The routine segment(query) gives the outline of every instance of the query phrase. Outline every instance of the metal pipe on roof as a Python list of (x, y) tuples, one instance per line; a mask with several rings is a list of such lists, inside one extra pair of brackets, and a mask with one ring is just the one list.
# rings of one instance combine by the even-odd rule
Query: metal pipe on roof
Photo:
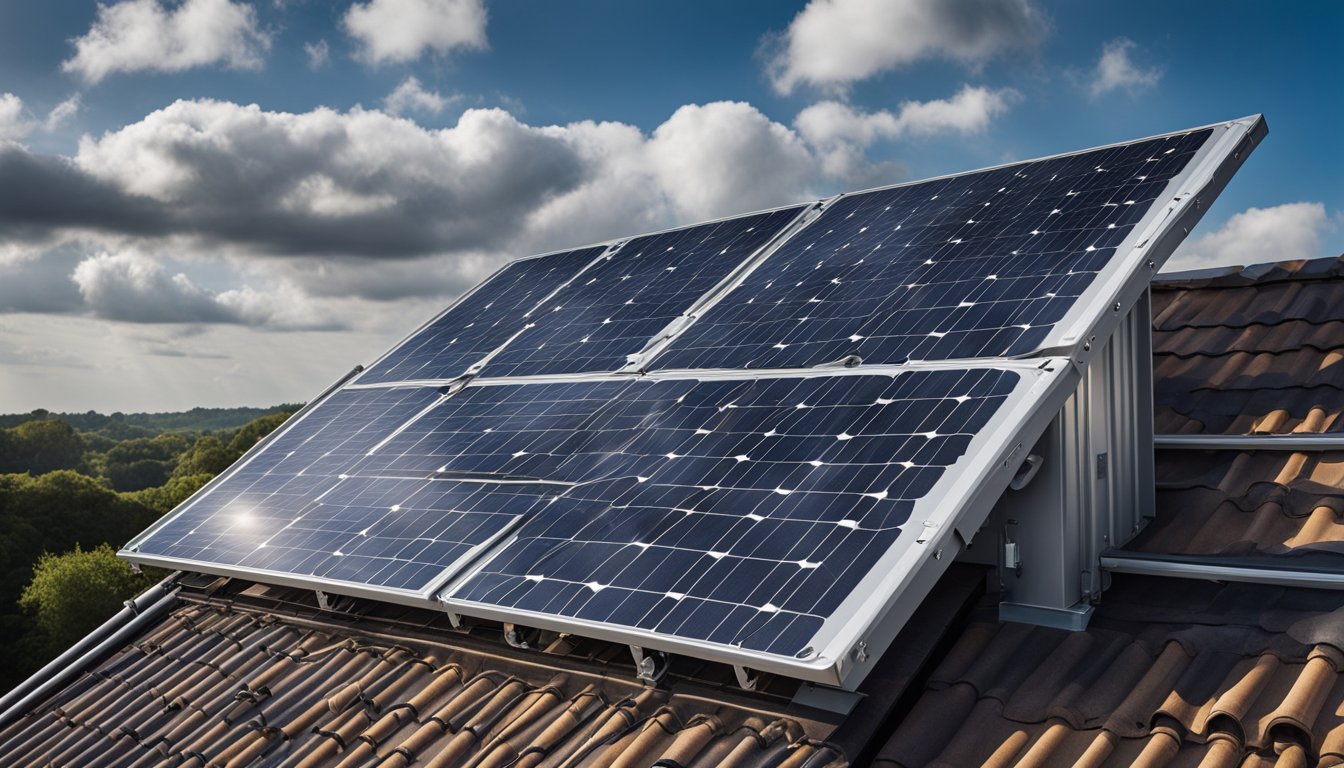
[(1169, 450), (1266, 450), (1311, 451), (1344, 450), (1344, 433), (1323, 434), (1319, 433), (1296, 433), (1290, 434), (1250, 435), (1184, 434), (1162, 434), (1154, 436), (1153, 442), (1156, 449)]
[(12, 690), (0, 698), (0, 729), (27, 711), (30, 707), (113, 646), (119, 646), (150, 622), (156, 620), (174, 604), (178, 589), (172, 585), (178, 574), (174, 573), (132, 600), (127, 601), (124, 608)]

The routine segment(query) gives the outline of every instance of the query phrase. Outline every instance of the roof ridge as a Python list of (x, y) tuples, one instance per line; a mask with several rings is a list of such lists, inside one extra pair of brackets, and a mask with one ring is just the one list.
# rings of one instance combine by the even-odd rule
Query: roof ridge
[(1160, 274), (1152, 280), (1153, 290), (1181, 290), (1211, 288), (1237, 288), (1298, 281), (1309, 281), (1344, 278), (1344, 253), (1338, 256), (1268, 262), (1246, 265), (1208, 268)]

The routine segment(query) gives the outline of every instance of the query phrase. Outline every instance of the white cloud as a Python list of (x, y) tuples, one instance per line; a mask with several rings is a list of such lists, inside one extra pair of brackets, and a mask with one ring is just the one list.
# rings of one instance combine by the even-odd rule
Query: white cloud
[(260, 28), (254, 7), (229, 0), (188, 0), (175, 7), (167, 7), (158, 0), (122, 0), (108, 5), (99, 4), (97, 18), (88, 32), (73, 40), (77, 53), (62, 65), (64, 71), (78, 73), (86, 82), (95, 83), (113, 73), (144, 71), (181, 71), (197, 67), (219, 64), (238, 69), (257, 69), (262, 65), (262, 53), (270, 47), (270, 36)]
[(443, 55), (459, 49), (483, 49), (487, 46), (486, 27), (487, 15), (482, 0), (369, 0), (369, 2), (352, 4), (342, 20), (346, 31), (361, 44), (359, 57), (370, 64), (413, 61), (428, 50)]
[(966, 85), (949, 99), (903, 102), (895, 113), (885, 110), (867, 113), (837, 101), (823, 101), (807, 107), (795, 118), (795, 125), (801, 135), (821, 153), (826, 172), (833, 177), (843, 179), (861, 178), (868, 165), (864, 151), (877, 140), (893, 140), (911, 136), (928, 136), (942, 134), (979, 134), (985, 131), (995, 117), (1007, 111), (1012, 102), (1019, 97), (1013, 89), (993, 89)]
[[(627, 234), (640, 223), (663, 226), (800, 200), (820, 176), (816, 157), (797, 134), (746, 104), (725, 102), (682, 107), (650, 135), (626, 124), (581, 122), (562, 126), (530, 126), (499, 109), (467, 109), (454, 126), (436, 131), (377, 111), (282, 113), (224, 102), (180, 101), (122, 129), (82, 140), (72, 169), (20, 166), (10, 174), (57, 175), (84, 200), (100, 199), (96, 214), (103, 220), (120, 205), (142, 230), (186, 234), (262, 254), (344, 254), (385, 257), (437, 254), (517, 253)], [(72, 217), (68, 207), (53, 212), (56, 217)], [(26, 184), (54, 185), (34, 178)]]
[(1233, 215), (1219, 228), (1181, 245), (1165, 267), (1169, 271), (1312, 258), (1320, 256), (1325, 234), (1336, 226), (1327, 215), (1324, 205), (1319, 202), (1295, 202), (1264, 208), (1251, 208)]
[(385, 111), (397, 116), (412, 111), (416, 111), (429, 114), (439, 114), (450, 101), (435, 91), (426, 90), (415, 76), (410, 76), (401, 82), (384, 100)]
[(841, 90), (854, 82), (925, 59), (944, 58), (974, 65), (1009, 50), (1035, 47), (1046, 34), (1049, 22), (1031, 0), (811, 0), (773, 44), (775, 48), (769, 60), (769, 74), (775, 88), (785, 95), (801, 84)]
[(317, 42), (304, 43), (304, 50), (307, 57), (310, 69), (315, 70), (321, 69), (329, 63), (330, 51), (328, 42), (324, 39), (319, 39)]
[(76, 95), (70, 97), (56, 105), (43, 120), (39, 120), (30, 114), (22, 99), (13, 93), (0, 93), (0, 141), (20, 141), (36, 131), (41, 130), (50, 132), (58, 129), (81, 108), (80, 96)]
[(334, 328), (338, 327), (300, 292), (284, 283), (264, 293), (246, 286), (217, 294), (199, 286), (182, 272), (172, 273), (157, 260), (135, 251), (117, 253), (103, 252), (81, 260), (70, 275), (89, 311), (99, 318), (137, 323), (168, 323), (241, 324), (289, 330)]
[(1143, 68), (1136, 65), (1130, 58), (1130, 51), (1136, 47), (1136, 43), (1128, 38), (1120, 37), (1107, 42), (1103, 48), (1103, 52), (1091, 76), (1088, 86), (1089, 93), (1094, 97), (1122, 88), (1132, 92), (1156, 85), (1162, 73), (1159, 67)]
[(82, 109), (81, 97), (76, 94), (57, 104), (49, 113), (44, 122), (44, 129), (49, 132), (57, 130)]
[(706, 219), (727, 213), (763, 208), (795, 199), (805, 190), (813, 175), (813, 158), (800, 137), (792, 129), (772, 121), (747, 102), (718, 102), (709, 104), (683, 106), (654, 131), (644, 150), (658, 186), (671, 199), (678, 219)]
[(71, 275), (89, 309), (96, 315), (105, 319), (150, 323), (165, 322), (235, 322), (239, 319), (228, 309), (218, 303), (212, 294), (197, 286), (183, 273), (171, 274), (154, 260), (135, 253), (112, 254), (104, 252), (81, 261)]
[[(364, 329), (386, 315), (375, 301), (442, 301), (475, 283), (506, 258), (810, 199), (864, 183), (888, 183), (905, 178), (900, 165), (870, 163), (864, 152), (872, 142), (946, 131), (961, 134), (984, 131), (1012, 99), (1012, 92), (967, 87), (945, 100), (905, 103), (892, 112), (860, 113), (836, 103), (805, 112), (792, 128), (739, 101), (682, 106), (650, 132), (616, 121), (534, 126), (500, 109), (467, 109), (451, 127), (431, 129), (377, 110), (286, 112), (217, 101), (179, 101), (122, 128), (82, 139), (74, 158), (35, 154), (16, 144), (0, 149), (0, 242), (26, 264), (23, 286), (0, 292), (0, 303), (17, 310), (151, 323), (239, 324), (271, 329), (331, 327), (331, 318), (347, 318)], [(62, 260), (32, 257), (62, 248)], [(848, 153), (837, 170), (836, 152)]]
[(0, 94), (0, 140), (18, 141), (26, 137), (33, 130), (33, 123), (29, 118), (26, 112), (22, 100), (17, 96), (8, 92)]

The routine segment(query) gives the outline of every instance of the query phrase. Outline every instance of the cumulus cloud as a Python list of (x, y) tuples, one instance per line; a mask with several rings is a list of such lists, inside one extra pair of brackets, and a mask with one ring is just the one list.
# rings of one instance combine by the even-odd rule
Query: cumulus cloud
[(805, 189), (811, 176), (812, 158), (800, 137), (788, 127), (772, 121), (751, 105), (740, 102), (719, 102), (706, 105), (688, 105), (680, 108), (654, 132), (643, 149), (657, 184), (671, 200), (678, 218), (705, 219), (736, 210), (753, 210), (788, 201), (780, 194), (796, 195)]
[(17, 141), (27, 136), (32, 130), (32, 122), (26, 114), (22, 100), (17, 96), (8, 92), (0, 94), (0, 140), (8, 140)]
[(321, 69), (329, 63), (330, 53), (329, 43), (324, 39), (320, 39), (315, 42), (309, 42), (304, 44), (304, 50), (307, 57), (310, 69), (317, 70)]
[(443, 55), (458, 50), (483, 49), (487, 47), (486, 28), (487, 15), (482, 0), (369, 0), (369, 2), (352, 4), (343, 19), (344, 29), (360, 43), (359, 58), (374, 65), (415, 60), (428, 50)]
[(866, 172), (865, 150), (876, 141), (944, 134), (975, 134), (984, 132), (995, 117), (1005, 112), (1019, 96), (1013, 89), (993, 89), (966, 85), (951, 98), (926, 101), (905, 101), (896, 112), (885, 110), (865, 112), (840, 102), (824, 100), (801, 111), (794, 122), (799, 133), (821, 153), (825, 172), (836, 178), (853, 179)]
[(840, 90), (855, 82), (926, 59), (943, 58), (976, 65), (1006, 51), (1036, 47), (1049, 29), (1045, 16), (1031, 0), (811, 0), (783, 33), (768, 41), (768, 69), (774, 88), (785, 95), (801, 84)]
[(11, 92), (0, 93), (0, 141), (20, 141), (36, 131), (41, 130), (49, 132), (58, 129), (80, 109), (80, 99), (78, 95), (71, 96), (54, 107), (44, 119), (39, 120), (29, 112), (21, 98)]
[(582, 122), (561, 126), (530, 126), (499, 109), (468, 109), (452, 127), (434, 131), (377, 111), (282, 113), (224, 102), (180, 101), (119, 130), (84, 139), (72, 160), (34, 154), (15, 147), (0, 151), (0, 170), (11, 183), (0, 185), (0, 233), (28, 239), (61, 227), (143, 236), (191, 236), (203, 247), (224, 246), (257, 254), (382, 257), (518, 253), (626, 234), (649, 225), (662, 226), (794, 201), (807, 196), (821, 175), (817, 158), (795, 130), (773, 121), (748, 104), (725, 102), (683, 107), (649, 135), (627, 124)]
[(253, 6), (226, 0), (188, 0), (174, 7), (165, 6), (160, 0), (123, 0), (98, 7), (97, 17), (88, 32), (73, 40), (76, 54), (61, 65), (65, 71), (79, 74), (86, 82), (95, 83), (114, 73), (145, 71), (178, 71), (216, 64), (238, 69), (256, 69), (261, 67), (263, 54), (270, 46), (270, 36), (260, 26)]
[(501, 109), (468, 109), (449, 127), (434, 130), (378, 110), (286, 112), (211, 100), (180, 101), (119, 129), (83, 138), (74, 157), (43, 156), (17, 144), (0, 145), (0, 258), (22, 259), (64, 243), (78, 243), (79, 260), (60, 269), (78, 290), (51, 294), (50, 310), (138, 322), (244, 324), (268, 328), (328, 328), (332, 317), (372, 317), (366, 306), (339, 303), (414, 299), (433, 304), (476, 283), (503, 259), (823, 196), (858, 183), (888, 183), (905, 178), (899, 165), (869, 163), (863, 151), (875, 141), (950, 132), (961, 134), (983, 131), (1013, 98), (1012, 92), (968, 87), (945, 100), (907, 103), (890, 112), (862, 113), (835, 103), (806, 112), (791, 126), (771, 119), (747, 102), (722, 102), (683, 106), (650, 132), (625, 123), (582, 121), (564, 125), (532, 126)]
[(1167, 270), (1195, 269), (1216, 266), (1241, 265), (1286, 260), (1313, 258), (1320, 255), (1325, 234), (1336, 227), (1321, 202), (1296, 202), (1263, 208), (1251, 208), (1230, 217), (1221, 227), (1181, 245), (1166, 266)]
[(313, 308), (309, 301), (288, 285), (264, 292), (248, 286), (218, 293), (200, 287), (182, 272), (172, 273), (158, 260), (133, 251), (117, 253), (104, 252), (87, 258), (77, 264), (70, 275), (91, 314), (104, 319), (140, 323), (241, 324), (291, 330), (333, 329), (343, 327)]
[(450, 101), (437, 92), (424, 89), (417, 77), (411, 76), (401, 82), (384, 100), (384, 107), (387, 112), (398, 115), (413, 111), (431, 114), (439, 114)]
[(1156, 85), (1162, 73), (1158, 67), (1146, 68), (1135, 65), (1130, 56), (1130, 52), (1136, 47), (1136, 43), (1128, 38), (1120, 37), (1107, 42), (1103, 48), (1103, 52), (1088, 82), (1088, 91), (1094, 97), (1119, 89), (1124, 89), (1132, 92)]

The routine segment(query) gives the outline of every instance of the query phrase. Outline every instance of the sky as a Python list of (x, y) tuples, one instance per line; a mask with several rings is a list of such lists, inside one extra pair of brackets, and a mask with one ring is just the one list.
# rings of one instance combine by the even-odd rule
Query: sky
[(1167, 266), (1178, 269), (1339, 255), (1344, 249), (1344, 101), (1338, 98), (1344, 73), (1344, 5), (1336, 3), (1075, 3), (1038, 0), (810, 0), (526, 2), (522, 0), (107, 0), (8, 0), (0, 6), (0, 411), (164, 411), (306, 401), (357, 364), (369, 362), (507, 259), (834, 194), (1063, 152), (1262, 113), (1271, 127), (1267, 137)]

